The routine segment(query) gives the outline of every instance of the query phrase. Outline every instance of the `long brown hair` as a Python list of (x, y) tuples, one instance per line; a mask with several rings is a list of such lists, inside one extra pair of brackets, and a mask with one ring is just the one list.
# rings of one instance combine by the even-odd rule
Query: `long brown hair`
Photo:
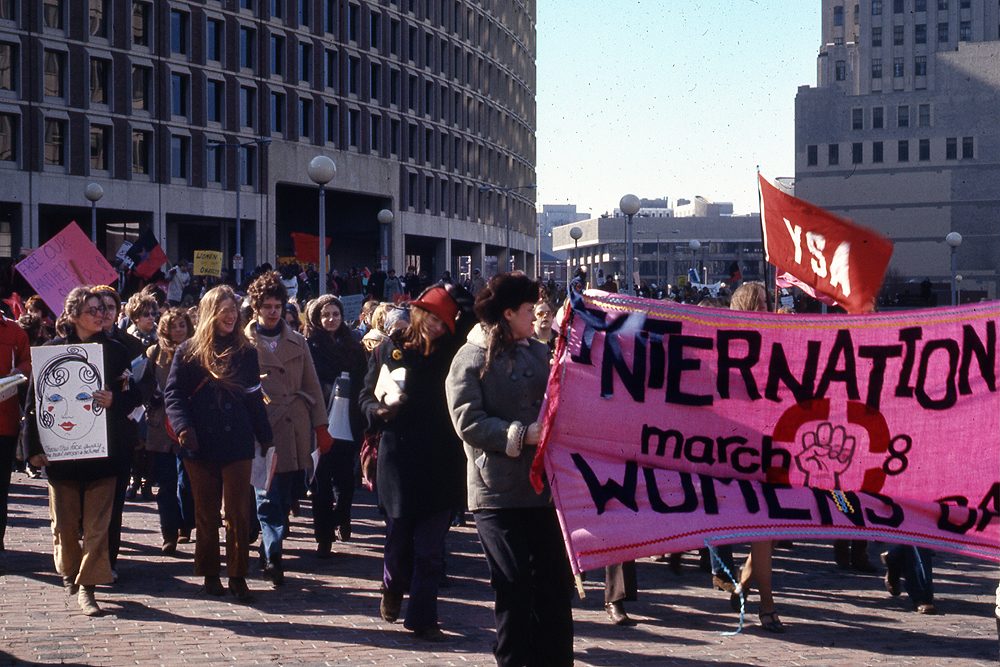
[(157, 333), (157, 341), (159, 346), (161, 358), (167, 363), (171, 361), (180, 343), (175, 343), (170, 337), (170, 329), (176, 320), (183, 320), (186, 324), (188, 332), (188, 339), (192, 336), (194, 329), (191, 319), (185, 309), (175, 307), (169, 309), (163, 313), (158, 324)]
[(410, 309), (410, 323), (400, 334), (400, 339), (405, 349), (419, 349), (424, 356), (428, 356), (435, 350), (437, 341), (448, 335), (447, 331), (436, 339), (431, 339), (428, 333), (428, 325), (431, 314), (420, 308), (415, 306)]
[[(231, 379), (235, 369), (231, 368), (232, 358), (242, 349), (251, 347), (240, 324), (238, 301), (234, 292), (229, 286), (221, 285), (208, 291), (200, 301), (198, 317), (198, 324), (186, 350), (186, 359), (198, 362), (215, 378), (226, 384), (234, 384)], [(234, 328), (232, 344), (222, 349), (217, 349), (215, 325), (220, 313), (227, 301), (231, 301), (236, 311), (237, 322)]]

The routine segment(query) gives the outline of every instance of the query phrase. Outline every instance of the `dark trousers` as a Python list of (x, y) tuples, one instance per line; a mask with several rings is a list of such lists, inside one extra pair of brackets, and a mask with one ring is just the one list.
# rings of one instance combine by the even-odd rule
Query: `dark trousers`
[(913, 604), (916, 605), (933, 603), (933, 551), (922, 547), (916, 547), (908, 545), (891, 545), (888, 549), (887, 566), (900, 569), (903, 579), (904, 587)]
[(554, 508), (520, 508), (516, 509), (482, 510), (474, 512), (477, 530), (488, 562), (495, 599), (495, 613), (497, 632), (494, 654), (499, 667), (556, 667), (573, 664), (573, 625), (571, 607), (573, 581), (557, 517)]
[(384, 556), (383, 585), (388, 592), (400, 595), (409, 593), (404, 625), (407, 629), (418, 631), (436, 627), (438, 622), (437, 598), (443, 567), (445, 538), (450, 524), (450, 509), (411, 517), (386, 518), (387, 529)]
[(158, 485), (156, 499), (161, 531), (164, 540), (176, 540), (180, 530), (189, 530), (194, 527), (193, 499), (191, 498), (189, 485), (185, 484), (183, 491), (179, 481), (182, 476), (186, 478), (186, 473), (177, 456), (170, 452), (148, 452), (152, 458), (152, 466), (154, 477)]
[(358, 454), (358, 450), (355, 444), (337, 440), (329, 451), (320, 457), (315, 476), (312, 499), (314, 536), (318, 543), (334, 542), (334, 528), (350, 523), (355, 487), (355, 460)]
[(184, 463), (191, 483), (195, 505), (196, 525), (195, 574), (202, 576), (219, 576), (221, 569), (221, 561), (219, 545), (219, 522), (221, 506), (225, 504), (226, 559), (228, 577), (246, 577), (248, 571), (250, 519), (252, 513), (250, 480), (252, 461), (248, 459), (224, 463), (192, 459), (186, 459)]
[(627, 561), (622, 563), (606, 566), (605, 571), (605, 603), (632, 601), (637, 600), (637, 581), (635, 561)]
[(109, 558), (112, 569), (116, 569), (121, 543), (121, 539), (125, 501), (125, 496), (130, 480), (130, 473), (126, 472), (117, 476), (110, 522), (108, 533), (109, 549)]
[(0, 436), (0, 547), (2, 549), (8, 521), (8, 503), (12, 469), (17, 447), (17, 436)]

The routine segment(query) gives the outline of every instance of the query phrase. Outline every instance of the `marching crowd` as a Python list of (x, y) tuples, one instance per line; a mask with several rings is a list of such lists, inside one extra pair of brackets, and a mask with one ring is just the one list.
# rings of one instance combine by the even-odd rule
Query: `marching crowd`
[[(573, 663), (572, 577), (551, 497), (533, 490), (528, 476), (540, 434), (539, 416), (557, 333), (553, 327), (558, 296), (521, 273), (499, 274), (486, 281), (476, 270), (464, 286), (445, 279), (428, 287), (416, 273), (401, 281), (392, 270), (361, 287), (370, 295), (356, 323), (346, 321), (343, 302), (333, 293), (316, 297), (299, 273), (260, 268), (241, 294), (226, 282), (193, 290), (188, 264), (182, 263), (165, 273), (166, 289), (151, 283), (123, 301), (111, 286), (79, 286), (69, 293), (57, 318), (34, 296), (17, 319), (0, 318), (0, 377), (18, 373), (31, 377), (26, 394), (0, 403), (0, 552), (7, 523), (7, 501), (12, 467), (47, 477), (55, 567), (86, 616), (101, 615), (95, 587), (115, 582), (126, 499), (156, 499), (163, 555), (174, 554), (179, 543), (195, 541), (194, 569), (208, 595), (230, 595), (247, 604), (255, 598), (247, 579), (253, 570), (276, 587), (284, 583), (283, 543), (288, 534), (288, 517), (309, 497), (317, 559), (330, 558), (335, 542), (351, 540), (353, 495), (360, 482), (376, 491), (385, 526), (380, 616), (431, 642), (444, 640), (436, 604), (445, 567), (447, 531), (472, 511), (495, 597), (495, 655), (499, 665), (568, 665)], [(755, 588), (762, 628), (783, 633), (771, 585), (772, 542), (757, 542), (741, 569), (727, 547), (702, 555), (702, 566), (738, 611)], [(930, 552), (901, 546), (882, 554), (887, 592), (898, 596), (904, 587), (918, 612), (935, 613)], [(101, 415), (105, 416), (107, 456), (48, 461), (43, 445), (49, 433), (68, 440)], [(634, 562), (607, 567), (605, 606), (611, 623), (631, 623), (623, 605), (637, 594)], [(874, 572), (865, 542), (836, 544), (836, 563), (846, 569)], [(764, 285), (748, 282), (733, 292), (729, 308), (767, 310)], [(30, 346), (61, 345), (64, 351), (40, 368), (31, 368)], [(91, 360), (93, 345), (101, 346), (101, 366)], [(679, 553), (663, 557), (679, 568)], [(220, 526), (224, 529), (225, 559), (220, 548)]]

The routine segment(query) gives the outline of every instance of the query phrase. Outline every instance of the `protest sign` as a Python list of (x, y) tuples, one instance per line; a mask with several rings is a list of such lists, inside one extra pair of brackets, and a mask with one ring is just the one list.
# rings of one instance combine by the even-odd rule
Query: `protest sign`
[[(299, 261), (309, 263), (318, 264), (319, 260), (319, 236), (300, 232), (291, 232), (291, 236), (293, 243), (295, 256)], [(327, 253), (331, 242), (331, 237), (324, 237), (324, 251)]]
[(343, 306), (343, 320), (348, 323), (357, 321), (360, 317), (361, 310), (364, 300), (364, 295), (357, 294), (339, 297)]
[(222, 266), (222, 253), (218, 251), (200, 250), (194, 250), (193, 275), (220, 277)]
[(813, 295), (823, 295), (842, 305), (849, 313), (860, 313), (872, 310), (892, 253), (892, 243), (883, 236), (834, 215), (819, 207), (780, 191), (762, 176), (758, 175), (764, 248), (767, 261), (786, 274), (787, 285), (795, 284)]
[(745, 542), (757, 539), (869, 539), (914, 544), (1000, 561), (1000, 398), (996, 387), (998, 303), (864, 316), (792, 316), (702, 308), (589, 291), (571, 315), (570, 338), (560, 350), (549, 384), (541, 453), (576, 572), (649, 555), (682, 551), (713, 543)]
[(98, 344), (78, 344), (32, 347), (31, 351), (38, 431), (42, 447), (49, 461), (88, 459), (108, 456), (106, 416), (104, 408), (97, 406), (92, 393), (104, 387), (102, 346)]
[(61, 313), (66, 295), (74, 288), (81, 285), (103, 285), (115, 283), (119, 275), (74, 221), (16, 265), (16, 269), (35, 290), (54, 313)]

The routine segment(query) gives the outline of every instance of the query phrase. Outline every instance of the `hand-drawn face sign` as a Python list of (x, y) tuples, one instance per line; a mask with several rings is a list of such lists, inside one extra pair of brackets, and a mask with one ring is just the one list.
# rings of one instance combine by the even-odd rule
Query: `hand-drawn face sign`
[(102, 414), (103, 408), (97, 405), (93, 393), (103, 386), (101, 369), (89, 361), (85, 349), (71, 346), (67, 352), (54, 358), (44, 367), (39, 376), (37, 391), (39, 425), (63, 440), (75, 441), (87, 436), (94, 427), (97, 417)]

